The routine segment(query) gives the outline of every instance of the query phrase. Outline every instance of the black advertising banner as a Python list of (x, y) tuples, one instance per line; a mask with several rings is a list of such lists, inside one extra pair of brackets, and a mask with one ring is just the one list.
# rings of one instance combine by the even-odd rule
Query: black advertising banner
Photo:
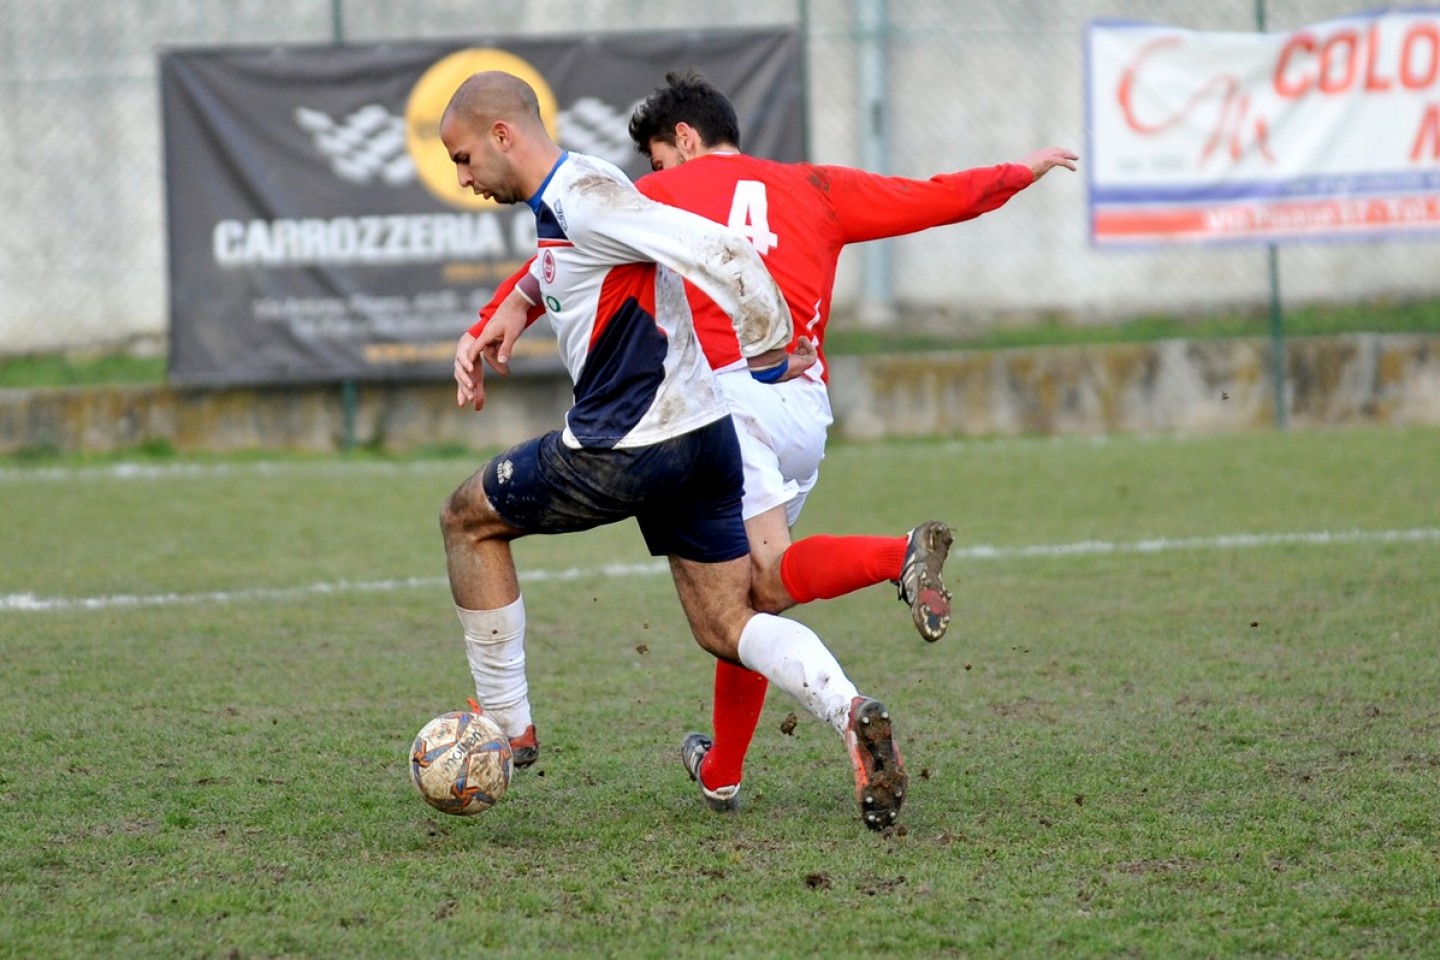
[[(449, 43), (171, 50), (160, 53), (166, 176), (171, 311), (169, 369), (171, 381), (185, 386), (444, 378), (450, 376), (455, 342), (502, 281), (534, 251), (534, 217), (527, 205), (499, 205), (462, 191), (438, 134), (440, 116), (456, 86), (472, 73), (500, 68), (526, 79), (537, 91), (546, 124), (562, 147), (607, 158), (637, 178), (649, 170), (627, 136), (632, 107), (659, 86), (667, 71), (695, 67), (735, 101), (746, 152), (787, 161), (804, 159), (802, 41), (795, 29)], [(515, 368), (555, 365), (553, 339), (534, 329), (520, 341)]]

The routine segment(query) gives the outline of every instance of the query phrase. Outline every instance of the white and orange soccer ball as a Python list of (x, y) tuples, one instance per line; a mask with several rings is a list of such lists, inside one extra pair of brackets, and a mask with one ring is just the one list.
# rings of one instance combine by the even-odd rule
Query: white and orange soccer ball
[(504, 796), (512, 775), (512, 754), (508, 739), (494, 722), (482, 714), (454, 711), (435, 717), (422, 728), (414, 740), (410, 757), (410, 777), (426, 803), (443, 812), (461, 816), (475, 815), (489, 809)]

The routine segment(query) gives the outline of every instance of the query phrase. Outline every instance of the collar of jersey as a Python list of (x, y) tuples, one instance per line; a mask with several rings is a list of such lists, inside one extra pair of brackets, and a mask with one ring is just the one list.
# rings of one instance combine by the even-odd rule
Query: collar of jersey
[(541, 198), (546, 188), (559, 168), (568, 158), (569, 154), (568, 150), (563, 150), (555, 163), (538, 189), (526, 202), (538, 216), (541, 205)]

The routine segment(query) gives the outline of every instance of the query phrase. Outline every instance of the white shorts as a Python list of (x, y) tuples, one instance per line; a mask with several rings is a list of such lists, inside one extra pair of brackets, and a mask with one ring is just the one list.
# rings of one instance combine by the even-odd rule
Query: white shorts
[(824, 459), (827, 431), (834, 419), (825, 383), (803, 376), (781, 383), (767, 384), (757, 381), (744, 369), (722, 373), (717, 377), (729, 403), (741, 449), (744, 471), (743, 517), (748, 520), (782, 504), (786, 507), (788, 525), (795, 526), (807, 496), (817, 481), (820, 463)]

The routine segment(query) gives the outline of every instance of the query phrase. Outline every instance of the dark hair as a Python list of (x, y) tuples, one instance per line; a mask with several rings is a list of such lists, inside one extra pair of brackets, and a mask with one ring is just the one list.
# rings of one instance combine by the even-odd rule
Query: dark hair
[(729, 99), (706, 80), (698, 70), (691, 68), (684, 71), (673, 71), (665, 75), (666, 86), (657, 89), (635, 109), (629, 124), (629, 134), (639, 152), (648, 156), (650, 141), (655, 140), (674, 145), (676, 124), (683, 122), (695, 129), (707, 147), (724, 143), (740, 147), (740, 134), (735, 109)]

